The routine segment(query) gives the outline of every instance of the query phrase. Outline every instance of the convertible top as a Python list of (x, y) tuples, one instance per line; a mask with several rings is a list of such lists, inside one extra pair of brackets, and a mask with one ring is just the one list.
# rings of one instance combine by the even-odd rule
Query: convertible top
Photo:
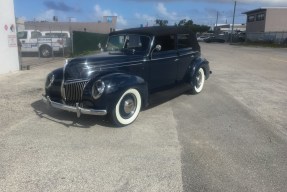
[(115, 35), (129, 33), (139, 34), (156, 35), (161, 35), (178, 34), (195, 34), (187, 27), (167, 26), (154, 26), (152, 27), (148, 27), (134, 28), (122, 30), (111, 32), (110, 35)]

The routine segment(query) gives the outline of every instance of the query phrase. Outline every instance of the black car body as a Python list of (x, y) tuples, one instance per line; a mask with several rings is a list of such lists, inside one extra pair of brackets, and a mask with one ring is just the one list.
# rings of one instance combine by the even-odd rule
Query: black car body
[(204, 42), (209, 43), (217, 42), (218, 43), (225, 43), (225, 40), (221, 38), (213, 36), (209, 37), (205, 39), (204, 38)]
[(149, 27), (143, 28), (129, 29), (110, 33), (108, 42), (106, 47), (107, 51), (96, 55), (74, 58), (68, 60), (63, 68), (57, 69), (49, 74), (46, 81), (45, 93), (42, 100), (53, 107), (72, 112), (76, 112), (79, 117), (80, 114), (103, 115), (109, 114), (116, 125), (121, 126), (127, 125), (133, 122), (137, 117), (141, 109), (149, 105), (149, 99), (152, 94), (171, 86), (175, 86), (179, 84), (185, 84), (189, 86), (194, 93), (198, 93), (202, 90), (204, 82), (208, 78), (210, 73), (209, 64), (207, 60), (201, 57), (200, 47), (194, 34), (188, 28), (170, 27)]

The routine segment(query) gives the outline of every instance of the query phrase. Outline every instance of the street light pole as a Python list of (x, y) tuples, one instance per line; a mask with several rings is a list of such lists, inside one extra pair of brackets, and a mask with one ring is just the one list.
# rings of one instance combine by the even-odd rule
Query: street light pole
[(232, 26), (231, 37), (230, 44), (232, 44), (233, 40), (234, 24), (235, 20), (236, 7), (237, 3), (235, 0), (234, 6), (233, 19)]

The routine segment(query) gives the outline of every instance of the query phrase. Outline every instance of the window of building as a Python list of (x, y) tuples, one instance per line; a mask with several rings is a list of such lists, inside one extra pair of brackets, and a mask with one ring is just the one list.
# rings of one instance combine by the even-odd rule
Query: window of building
[(247, 19), (248, 22), (252, 22), (255, 21), (255, 16), (253, 15), (249, 15)]
[(265, 19), (265, 14), (263, 13), (259, 13), (261, 14), (257, 14), (256, 17), (256, 21), (261, 21)]

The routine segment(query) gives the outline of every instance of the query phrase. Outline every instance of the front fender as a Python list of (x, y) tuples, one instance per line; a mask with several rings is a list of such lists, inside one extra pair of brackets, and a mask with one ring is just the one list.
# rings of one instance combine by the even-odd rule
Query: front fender
[[(148, 90), (147, 83), (140, 77), (132, 75), (121, 73), (112, 73), (114, 74), (110, 74), (96, 78), (90, 81), (86, 87), (85, 96), (86, 99), (90, 98), (90, 102), (91, 100), (94, 104), (94, 108), (99, 108), (103, 109), (104, 108), (108, 110), (109, 113), (114, 107), (124, 92), (130, 88), (134, 88), (138, 90), (140, 92), (142, 99), (142, 105), (143, 107), (147, 106), (148, 102)], [(100, 80), (104, 81), (105, 85), (105, 90), (101, 97), (97, 99), (93, 99), (92, 94), (92, 88), (93, 84), (98, 80)]]

